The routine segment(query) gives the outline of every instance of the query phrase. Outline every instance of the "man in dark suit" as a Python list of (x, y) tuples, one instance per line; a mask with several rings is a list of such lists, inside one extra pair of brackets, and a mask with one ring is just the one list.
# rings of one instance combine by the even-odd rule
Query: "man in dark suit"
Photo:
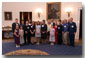
[(30, 44), (31, 32), (30, 33), (31, 25), (30, 26), (29, 21), (26, 21), (25, 30), (25, 39), (24, 37), (25, 41), (25, 45), (26, 43), (26, 38), (27, 40), (27, 44), (29, 45)]
[(73, 22), (73, 18), (70, 18), (70, 22), (69, 25), (68, 30), (70, 41), (70, 45), (74, 47), (75, 46), (74, 43), (75, 45), (74, 39), (75, 41), (75, 35), (77, 27), (75, 22)]
[(16, 18), (14, 23), (12, 25), (12, 30), (13, 34), (15, 29), (16, 29), (16, 25), (18, 25), (19, 27), (18, 19)]

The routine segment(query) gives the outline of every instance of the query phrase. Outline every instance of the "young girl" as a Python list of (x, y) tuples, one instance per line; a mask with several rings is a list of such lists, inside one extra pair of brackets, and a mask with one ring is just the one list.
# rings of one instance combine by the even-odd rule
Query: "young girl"
[(50, 36), (49, 40), (51, 43), (51, 45), (54, 45), (55, 39), (55, 28), (54, 30), (53, 25), (51, 25), (50, 32)]
[(16, 25), (16, 28), (14, 32), (14, 36), (16, 47), (20, 47), (20, 43), (19, 32), (19, 27), (20, 26)]
[(24, 33), (23, 26), (20, 26), (19, 32), (20, 38), (20, 44), (23, 45), (24, 43)]
[(31, 27), (30, 33), (31, 31), (31, 44), (34, 44), (35, 32), (35, 26), (33, 21)]
[(38, 21), (36, 26), (36, 30), (35, 35), (37, 41), (36, 44), (39, 45), (41, 34), (41, 26), (39, 21)]

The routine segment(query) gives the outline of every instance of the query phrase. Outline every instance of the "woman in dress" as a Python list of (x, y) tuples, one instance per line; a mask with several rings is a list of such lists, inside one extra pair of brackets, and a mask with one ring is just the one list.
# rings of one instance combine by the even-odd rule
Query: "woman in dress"
[(51, 45), (54, 45), (55, 39), (55, 28), (54, 30), (53, 25), (51, 25), (50, 33), (50, 37), (49, 40), (51, 43)]
[(47, 33), (47, 25), (45, 24), (45, 20), (43, 20), (41, 27), (41, 35), (42, 43), (45, 44), (46, 43)]
[(49, 21), (48, 20), (47, 29), (47, 38), (46, 42), (49, 43), (49, 41), (50, 31), (51, 25)]
[(55, 27), (54, 25), (55, 33), (55, 43), (57, 44), (58, 43), (57, 34), (57, 22), (55, 22)]
[(20, 38), (20, 45), (23, 45), (24, 43), (24, 33), (23, 26), (20, 26), (19, 32)]
[(61, 45), (62, 43), (62, 32), (63, 28), (62, 27), (61, 20), (58, 20), (57, 31), (57, 32), (58, 44)]
[(20, 42), (19, 31), (19, 27), (20, 26), (16, 25), (16, 28), (14, 32), (14, 36), (16, 47), (20, 47)]
[(30, 33), (31, 31), (31, 44), (34, 44), (35, 32), (35, 26), (33, 21), (31, 27)]
[(39, 21), (38, 20), (35, 31), (35, 36), (37, 41), (36, 43), (38, 46), (40, 42), (41, 32), (41, 26)]

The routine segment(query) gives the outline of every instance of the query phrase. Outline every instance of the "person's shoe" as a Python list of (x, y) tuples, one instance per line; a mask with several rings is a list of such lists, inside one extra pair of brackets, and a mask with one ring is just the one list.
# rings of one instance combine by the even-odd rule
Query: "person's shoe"
[(18, 45), (16, 45), (16, 48), (18, 48)]
[(20, 45), (16, 45), (16, 48), (20, 47)]
[(17, 46), (20, 47), (20, 45)]
[(54, 43), (51, 44), (54, 45)]
[(39, 43), (36, 44), (39, 45)]
[(23, 46), (23, 44), (20, 44), (20, 46)]
[(54, 43), (51, 43), (51, 45), (54, 45)]

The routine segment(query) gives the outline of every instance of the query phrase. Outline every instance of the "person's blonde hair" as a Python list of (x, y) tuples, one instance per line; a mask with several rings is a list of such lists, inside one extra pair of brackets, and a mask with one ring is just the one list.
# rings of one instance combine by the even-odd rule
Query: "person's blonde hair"
[(70, 19), (74, 20), (73, 19), (72, 16)]

